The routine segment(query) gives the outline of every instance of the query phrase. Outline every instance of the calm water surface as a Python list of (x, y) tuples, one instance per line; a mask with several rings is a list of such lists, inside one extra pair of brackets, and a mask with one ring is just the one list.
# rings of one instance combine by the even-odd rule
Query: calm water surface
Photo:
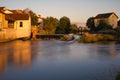
[(110, 44), (81, 44), (76, 42), (72, 42), (52, 41), (25, 41), (17, 40), (15, 41), (14, 41), (6, 43), (0, 43), (0, 80), (112, 80), (115, 72), (116, 72), (116, 69), (119, 69), (120, 65), (120, 44), (108, 43)]

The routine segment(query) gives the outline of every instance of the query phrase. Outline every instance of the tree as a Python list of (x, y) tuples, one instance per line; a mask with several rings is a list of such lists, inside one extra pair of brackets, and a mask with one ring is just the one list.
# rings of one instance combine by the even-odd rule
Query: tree
[(58, 25), (55, 32), (57, 34), (65, 34), (65, 29), (59, 25)]
[(100, 24), (96, 27), (96, 31), (105, 30), (112, 29), (112, 26), (108, 24), (109, 23), (104, 20), (100, 20), (99, 23)]
[(30, 14), (31, 18), (31, 25), (33, 26), (37, 25), (38, 21), (38, 18), (35, 13), (31, 13), (33, 14)]
[(49, 33), (47, 34), (54, 34), (57, 26), (58, 26), (59, 22), (58, 19), (52, 17), (48, 17), (44, 20), (43, 21), (44, 25), (43, 29)]
[[(65, 17), (60, 18), (59, 24), (56, 30), (56, 33), (59, 34), (69, 34), (71, 31), (71, 26), (70, 19), (68, 17), (64, 16)], [(60, 30), (59, 31), (59, 29), (60, 29)]]
[(120, 39), (120, 27), (118, 27), (115, 29), (116, 33), (116, 37), (119, 41)]
[(38, 21), (38, 17), (37, 17), (36, 13), (34, 13), (31, 9), (27, 8), (22, 11), (30, 15), (31, 19), (31, 25), (33, 26), (37, 25)]
[(94, 17), (89, 17), (91, 18), (88, 18), (86, 25), (86, 27), (87, 25), (89, 29), (90, 27), (90, 31), (94, 31), (95, 30), (94, 21)]
[(71, 27), (71, 32), (73, 33), (77, 33), (78, 31), (77, 25), (76, 24), (72, 24)]
[(118, 26), (120, 26), (120, 19), (118, 22)]

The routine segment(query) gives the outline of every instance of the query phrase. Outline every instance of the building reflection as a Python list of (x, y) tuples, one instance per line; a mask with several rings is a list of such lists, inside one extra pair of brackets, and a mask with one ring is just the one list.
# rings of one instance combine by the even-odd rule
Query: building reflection
[(25, 41), (15, 41), (14, 44), (13, 43), (10, 47), (10, 52), (9, 49), (2, 52), (5, 52), (3, 53), (0, 52), (0, 74), (4, 73), (6, 65), (7, 66), (11, 66), (11, 65), (16, 68), (18, 69), (19, 68), (26, 68), (30, 67), (32, 58), (31, 55), (31, 42), (29, 41), (23, 42)]
[(7, 57), (9, 57), (5, 54), (0, 54), (0, 75), (4, 72), (6, 65), (7, 61)]
[(15, 67), (19, 68), (20, 67), (24, 67), (25, 68), (30, 66), (31, 62), (31, 44), (32, 43), (28, 42), (22, 44), (18, 42), (17, 41), (15, 45), (14, 43), (13, 59), (13, 63)]
[(110, 51), (110, 56), (114, 59), (117, 55), (116, 47), (115, 44), (111, 44), (109, 50), (110, 50), (109, 53)]
[(103, 45), (95, 44), (95, 52), (94, 56), (97, 58), (103, 57), (100, 59), (107, 57), (105, 56), (110, 56), (113, 60), (117, 55), (116, 46), (115, 45), (117, 44), (113, 43), (111, 43), (107, 45)]

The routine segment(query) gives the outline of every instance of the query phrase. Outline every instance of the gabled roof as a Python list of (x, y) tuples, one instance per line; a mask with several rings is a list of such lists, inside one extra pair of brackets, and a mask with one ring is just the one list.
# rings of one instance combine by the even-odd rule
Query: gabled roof
[(12, 12), (10, 10), (5, 7), (0, 7), (0, 12), (7, 14), (12, 14)]
[(24, 12), (21, 10), (9, 10), (14, 13), (12, 14), (22, 14)]
[(98, 14), (95, 18), (95, 19), (104, 18), (109, 18), (113, 13), (118, 19), (118, 16), (113, 12), (109, 13)]
[(6, 9), (6, 7), (0, 7), (0, 10), (2, 10)]
[(20, 20), (28, 20), (29, 19), (29, 15), (27, 14), (6, 14), (5, 19), (8, 20), (13, 20), (11, 21)]
[(4, 14), (1, 10), (0, 13)]

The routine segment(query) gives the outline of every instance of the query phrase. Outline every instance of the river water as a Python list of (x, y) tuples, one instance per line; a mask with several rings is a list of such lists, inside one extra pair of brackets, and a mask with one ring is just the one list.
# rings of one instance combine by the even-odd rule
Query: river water
[(0, 43), (0, 80), (113, 80), (114, 76), (117, 71), (119, 71), (120, 65), (120, 44), (115, 44), (114, 42), (105, 44), (98, 43), (90, 44), (86, 44), (74, 42), (67, 42), (55, 40), (51, 41), (42, 41), (36, 40), (38, 41), (27, 41), (15, 40), (17, 41), (13, 41), (5, 43)]

